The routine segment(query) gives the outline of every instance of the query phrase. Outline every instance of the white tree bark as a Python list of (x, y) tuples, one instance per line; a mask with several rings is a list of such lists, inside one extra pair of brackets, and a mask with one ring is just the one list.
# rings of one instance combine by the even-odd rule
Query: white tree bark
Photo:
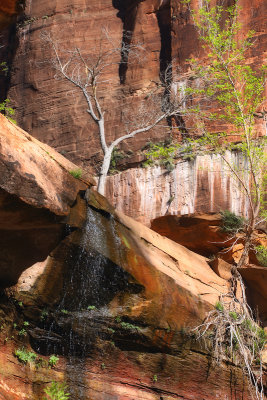
[[(55, 58), (52, 62), (54, 67), (60, 74), (64, 78), (81, 90), (86, 100), (88, 108), (87, 111), (91, 118), (97, 124), (100, 142), (104, 157), (100, 171), (97, 189), (100, 194), (105, 195), (105, 185), (111, 161), (112, 153), (115, 147), (120, 143), (125, 140), (132, 138), (138, 134), (146, 132), (154, 127), (165, 118), (174, 114), (181, 110), (185, 100), (185, 98), (180, 99), (179, 106), (173, 107), (164, 107), (158, 112), (154, 114), (154, 109), (144, 110), (140, 113), (141, 121), (139, 127), (124, 135), (117, 138), (111, 143), (107, 144), (106, 140), (105, 117), (105, 111), (102, 110), (97, 91), (101, 82), (101, 76), (105, 68), (113, 63), (111, 57), (114, 52), (113, 49), (106, 53), (97, 55), (96, 61), (87, 61), (82, 55), (80, 50), (76, 48), (75, 50), (66, 52), (67, 56), (67, 61), (60, 57), (60, 52), (57, 45), (49, 35), (45, 34), (43, 39), (50, 44), (55, 54)], [(122, 49), (118, 49), (119, 55)], [(165, 92), (169, 90), (165, 87)]]

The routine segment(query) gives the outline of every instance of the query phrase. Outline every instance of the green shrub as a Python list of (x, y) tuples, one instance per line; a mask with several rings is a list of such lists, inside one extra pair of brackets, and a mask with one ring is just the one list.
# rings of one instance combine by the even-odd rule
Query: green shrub
[(221, 212), (220, 212), (222, 219), (222, 228), (221, 226), (222, 231), (229, 233), (234, 233), (241, 229), (244, 225), (244, 218), (236, 215), (228, 210), (226, 210)]
[(47, 319), (49, 312), (48, 314), (48, 310), (44, 309), (45, 310), (42, 310), (40, 317), (41, 321), (43, 321)]
[(27, 332), (23, 327), (18, 333), (19, 336), (26, 336), (27, 334)]
[(120, 324), (123, 329), (128, 330), (135, 330), (140, 331), (140, 327), (136, 325), (130, 324), (132, 323), (125, 322), (121, 322)]
[(56, 366), (57, 363), (59, 359), (57, 356), (53, 355), (51, 355), (49, 359), (48, 364), (51, 368), (55, 366)]
[(221, 312), (225, 311), (224, 310), (224, 308), (221, 302), (217, 301), (215, 305), (216, 310), (220, 311)]
[(69, 171), (70, 175), (71, 175), (75, 178), (77, 179), (81, 178), (83, 172), (82, 169), (78, 168), (77, 169), (71, 170)]
[(174, 159), (177, 154), (178, 145), (169, 145), (171, 144), (166, 145), (165, 143), (159, 143), (157, 144), (151, 144), (149, 148), (145, 153), (147, 160), (142, 164), (145, 166), (149, 166), (155, 164), (161, 165), (165, 168), (166, 168), (168, 172), (170, 172), (175, 168)]
[(87, 310), (91, 311), (96, 309), (96, 306), (92, 305), (89, 305), (87, 308)]
[(237, 315), (239, 314), (233, 311), (231, 312), (229, 312), (229, 316), (236, 321), (237, 320), (238, 320), (239, 315)]
[(16, 349), (14, 353), (16, 357), (17, 357), (19, 361), (25, 364), (29, 363), (27, 362), (32, 362), (36, 360), (37, 356), (35, 353), (28, 351), (23, 348), (21, 349)]
[(16, 122), (12, 117), (15, 113), (14, 109), (7, 105), (11, 102), (9, 101), (11, 100), (7, 99), (0, 103), (0, 113), (4, 114), (10, 121), (16, 124)]
[(44, 400), (68, 400), (70, 396), (71, 395), (67, 392), (68, 388), (66, 384), (64, 383), (53, 382), (44, 390), (45, 394), (49, 397), (45, 397)]
[(119, 149), (115, 147), (113, 150), (111, 157), (110, 165), (111, 169), (117, 168), (116, 167), (118, 162), (123, 159), (127, 157), (128, 157), (127, 154), (124, 153), (124, 151), (120, 150)]
[(265, 246), (260, 245), (260, 246), (255, 247), (256, 252), (256, 256), (258, 261), (262, 266), (267, 267), (267, 248), (263, 247)]

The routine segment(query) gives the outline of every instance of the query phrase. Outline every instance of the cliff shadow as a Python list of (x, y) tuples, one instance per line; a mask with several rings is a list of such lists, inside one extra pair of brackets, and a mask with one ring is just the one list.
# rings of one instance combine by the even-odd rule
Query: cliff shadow
[(128, 64), (129, 54), (133, 36), (134, 28), (135, 28), (138, 6), (141, 0), (136, 0), (132, 2), (131, 0), (112, 0), (112, 4), (114, 8), (118, 10), (117, 17), (120, 18), (123, 24), (123, 28), (121, 46), (121, 60), (119, 66), (119, 73), (120, 83), (124, 84), (126, 80), (126, 76), (128, 68)]

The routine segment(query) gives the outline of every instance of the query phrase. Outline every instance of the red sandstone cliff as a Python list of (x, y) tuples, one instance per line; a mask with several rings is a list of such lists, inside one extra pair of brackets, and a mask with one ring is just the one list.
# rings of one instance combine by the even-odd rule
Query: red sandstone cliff
[[(43, 391), (51, 381), (66, 381), (70, 388), (72, 399), (81, 400), (88, 398), (99, 400), (115, 398), (119, 400), (138, 399), (157, 400), (161, 398), (170, 400), (179, 399), (194, 400), (199, 397), (208, 400), (220, 399), (231, 400), (234, 391), (236, 400), (252, 400), (253, 398), (239, 366), (226, 359), (220, 364), (211, 365), (210, 342), (207, 346), (189, 337), (190, 330), (202, 321), (207, 311), (211, 310), (221, 294), (227, 293), (229, 286), (228, 280), (231, 267), (228, 263), (224, 272), (221, 265), (211, 269), (206, 258), (159, 234), (117, 211), (101, 196), (90, 190), (85, 197), (76, 194), (81, 189), (85, 189), (85, 182), (75, 180), (68, 172), (74, 165), (55, 151), (1, 117), (1, 140), (0, 175), (1, 197), (0, 207), (1, 223), (1, 257), (0, 278), (3, 288), (15, 282), (25, 268), (17, 286), (5, 292), (0, 291), (0, 398), (7, 400), (38, 400), (43, 397)], [(251, 304), (265, 316), (266, 308), (262, 301), (266, 296), (264, 281), (267, 269), (258, 267), (255, 274), (250, 268), (244, 275), (250, 286)], [(36, 361), (19, 362), (14, 353), (18, 348), (35, 352)], [(50, 354), (58, 354), (59, 362), (52, 368), (48, 368)], [(50, 251), (47, 261), (29, 267), (30, 263), (44, 259)], [(54, 237), (66, 224), (70, 227), (68, 231)]]
[[(70, 2), (49, 0), (42, 2), (38, 0), (26, 0), (24, 12), (15, 31), (10, 32), (9, 41), (12, 42), (13, 54), (9, 54), (10, 74), (6, 92), (16, 109), (16, 117), (19, 125), (39, 139), (51, 145), (77, 163), (96, 166), (102, 156), (95, 123), (88, 118), (85, 103), (80, 93), (68, 83), (54, 79), (54, 72), (47, 61), (51, 59), (51, 49), (46, 48), (40, 38), (40, 34), (45, 31), (50, 33), (60, 42), (60, 46), (67, 48), (80, 47), (88, 56), (96, 51), (96, 38), (100, 38), (103, 27), (108, 28), (114, 43), (120, 44), (123, 30), (133, 31), (132, 41), (137, 43), (142, 42), (147, 51), (146, 59), (134, 64), (119, 72), (117, 67), (111, 72), (112, 86), (102, 97), (106, 110), (106, 125), (109, 141), (123, 133), (122, 114), (124, 107), (128, 105), (134, 110), (137, 106), (139, 100), (155, 87), (155, 82), (159, 82), (159, 74), (172, 59), (183, 74), (187, 70), (186, 59), (191, 56), (205, 56), (199, 47), (195, 30), (187, 8), (177, 0), (166, 1), (154, 0), (138, 1), (100, 0), (74, 0)], [(264, 61), (267, 41), (266, 28), (266, 2), (262, 0), (241, 0), (239, 4), (241, 8), (240, 19), (244, 31), (255, 29), (255, 44), (248, 60), (255, 64), (260, 64)], [(141, 148), (149, 139), (155, 141), (169, 134), (166, 130), (156, 130), (123, 143), (122, 148), (134, 151)], [(197, 8), (197, 3), (193, 1), (193, 8)]]

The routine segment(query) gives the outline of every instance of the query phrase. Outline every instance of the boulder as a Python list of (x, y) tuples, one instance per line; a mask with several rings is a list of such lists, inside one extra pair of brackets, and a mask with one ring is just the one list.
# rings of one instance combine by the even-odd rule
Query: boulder
[(233, 241), (232, 238), (228, 239), (229, 235), (221, 230), (221, 215), (212, 213), (213, 214), (199, 214), (178, 216), (174, 215), (167, 215), (154, 219), (151, 223), (151, 228), (162, 235), (165, 236), (195, 252), (204, 256), (214, 256), (222, 249), (230, 245)]
[(1, 237), (0, 242), (1, 249), (0, 272), (0, 286), (5, 287), (15, 284), (22, 271), (34, 264), (35, 262), (44, 260), (57, 245), (65, 234), (65, 220), (76, 200), (77, 195), (80, 190), (84, 190), (95, 182), (89, 173), (84, 173), (81, 179), (75, 179), (70, 172), (78, 168), (53, 149), (34, 138), (0, 115), (0, 127), (1, 131), (0, 142), (0, 224)]

